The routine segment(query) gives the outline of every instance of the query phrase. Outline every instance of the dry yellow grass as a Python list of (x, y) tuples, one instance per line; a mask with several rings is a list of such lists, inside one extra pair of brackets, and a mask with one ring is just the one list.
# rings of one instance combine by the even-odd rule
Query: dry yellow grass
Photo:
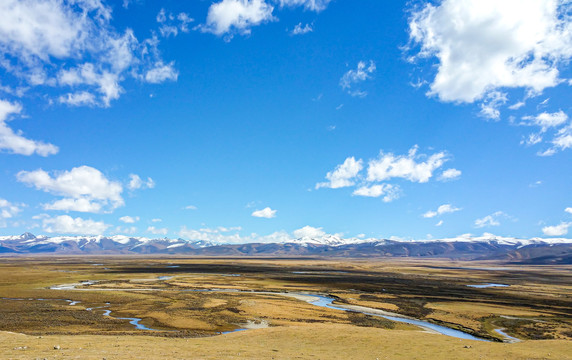
[[(7, 359), (32, 359), (36, 358), (57, 359), (226, 359), (420, 359), (426, 360), (441, 359), (473, 360), (478, 359), (529, 359), (571, 359), (572, 343), (567, 341), (527, 341), (515, 344), (489, 343), (455, 339), (441, 335), (399, 330), (387, 330), (335, 324), (312, 324), (314, 325), (271, 328), (247, 331), (207, 338), (180, 339), (139, 336), (47, 336), (39, 337), (0, 332), (0, 354)], [(59, 344), (60, 350), (54, 349)]]
[[(83, 259), (63, 257), (59, 260), (44, 258), (0, 259), (0, 297), (47, 298), (47, 301), (20, 301), (0, 300), (0, 329), (22, 332), (33, 336), (0, 332), (0, 358), (15, 359), (45, 358), (50, 359), (230, 359), (235, 358), (296, 359), (572, 359), (572, 342), (568, 340), (527, 341), (517, 344), (488, 343), (463, 340), (426, 333), (411, 325), (397, 324), (363, 315), (318, 307), (296, 299), (272, 294), (204, 292), (190, 292), (185, 290), (222, 288), (242, 290), (328, 293), (350, 304), (403, 313), (422, 318), (441, 320), (470, 328), (479, 333), (493, 335), (493, 329), (510, 325), (511, 333), (519, 336), (572, 338), (570, 302), (572, 296), (571, 267), (561, 266), (519, 268), (507, 266), (508, 270), (489, 271), (485, 269), (499, 264), (409, 260), (300, 260), (109, 257)], [(176, 329), (180, 332), (166, 334), (185, 338), (162, 338), (133, 328), (127, 321), (103, 317), (100, 312), (85, 312), (86, 307), (104, 306), (108, 301), (114, 316), (143, 318), (142, 324), (160, 329)], [(232, 330), (252, 320), (268, 321), (271, 328), (239, 332), (220, 336), (198, 337)], [(51, 285), (76, 283), (82, 280), (102, 281), (89, 287), (98, 291), (49, 290)], [(500, 282), (511, 281), (511, 288), (473, 289), (465, 287), (470, 283)], [(510, 321), (500, 315), (548, 319), (546, 323)], [(57, 298), (83, 301), (74, 307)], [(180, 265), (175, 271), (166, 267), (172, 263)], [(105, 267), (93, 266), (88, 262), (105, 263)], [(54, 350), (53, 345), (61, 345), (61, 350)], [(158, 289), (154, 291), (140, 291), (136, 289)], [(172, 276), (161, 281), (158, 276)], [(242, 276), (227, 276), (235, 272)]]

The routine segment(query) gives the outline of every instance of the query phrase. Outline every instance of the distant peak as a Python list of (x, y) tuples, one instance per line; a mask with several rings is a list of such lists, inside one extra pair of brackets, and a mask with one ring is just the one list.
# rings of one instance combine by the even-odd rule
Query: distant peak
[(29, 232), (26, 232), (19, 236), (23, 240), (27, 240), (36, 239), (36, 236), (33, 234)]

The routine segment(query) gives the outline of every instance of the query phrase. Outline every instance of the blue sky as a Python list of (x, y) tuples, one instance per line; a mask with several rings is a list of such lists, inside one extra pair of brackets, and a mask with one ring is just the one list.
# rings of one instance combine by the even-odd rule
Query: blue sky
[(51, 235), (127, 235), (153, 237), (178, 237), (228, 242), (269, 241), (295, 236), (333, 234), (348, 237), (426, 239), (485, 233), (519, 237), (566, 237), (572, 224), (572, 151), (571, 90), (572, 22), (566, 17), (570, 6), (563, 1), (481, 1), (473, 0), (413, 1), (283, 0), (165, 1), (106, 1), (11, 0), (0, 3), (0, 232), (9, 236), (27, 231)]

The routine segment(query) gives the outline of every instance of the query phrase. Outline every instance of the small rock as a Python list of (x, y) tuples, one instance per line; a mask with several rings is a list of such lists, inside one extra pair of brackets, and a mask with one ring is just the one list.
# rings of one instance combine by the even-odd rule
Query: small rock
[(56, 345), (52, 348), (54, 348), (54, 350), (60, 350), (61, 349), (60, 345)]
[(472, 347), (469, 345), (466, 345), (463, 347), (468, 349)]

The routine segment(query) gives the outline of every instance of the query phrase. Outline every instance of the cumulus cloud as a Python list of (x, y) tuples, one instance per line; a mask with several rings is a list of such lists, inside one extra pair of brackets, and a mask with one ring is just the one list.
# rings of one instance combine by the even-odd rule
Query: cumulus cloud
[(297, 238), (302, 238), (306, 237), (311, 238), (315, 238), (323, 236), (326, 234), (322, 227), (316, 228), (308, 225), (301, 228), (294, 231), (293, 230), (293, 235)]
[(360, 171), (363, 169), (363, 162), (361, 159), (356, 161), (354, 157), (348, 157), (343, 164), (337, 166), (334, 171), (329, 172), (325, 175), (328, 182), (317, 183), (315, 187), (317, 189), (324, 187), (335, 189), (338, 188), (351, 186), (355, 184), (355, 179)]
[(333, 0), (279, 0), (280, 6), (283, 7), (294, 7), (303, 6), (305, 9), (317, 12), (319, 12), (327, 8), (328, 4)]
[(572, 214), (572, 207), (566, 207), (564, 211), (570, 214)]
[(43, 230), (49, 233), (82, 235), (102, 235), (111, 225), (89, 219), (84, 219), (79, 217), (73, 218), (67, 215), (61, 215), (63, 216), (52, 217), (47, 217), (43, 219)]
[(21, 212), (23, 207), (26, 205), (22, 204), (15, 204), (8, 201), (4, 199), (0, 198), (0, 227), (7, 227), (7, 219), (11, 219)]
[(470, 103), (481, 99), (500, 88), (523, 88), (538, 94), (546, 88), (558, 85), (562, 81), (559, 77), (559, 66), (567, 62), (572, 53), (571, 23), (567, 14), (571, 6), (567, 1), (551, 0), (444, 0), (435, 4), (429, 3), (413, 9), (409, 21), (409, 38), (420, 47), (417, 57), (435, 57), (437, 61), (437, 72), (430, 86), (429, 94), (437, 96), (443, 101), (465, 102)]
[(453, 206), (450, 204), (444, 204), (440, 206), (439, 206), (437, 210), (435, 211), (428, 211), (422, 215), (425, 218), (432, 218), (444, 214), (456, 212), (461, 210), (461, 208), (457, 208)]
[(442, 220), (441, 220), (434, 225), (438, 227), (439, 227), (443, 225), (444, 221)]
[(462, 173), (461, 171), (457, 169), (452, 168), (446, 170), (439, 176), (438, 180), (441, 181), (450, 181), (459, 179)]
[(378, 197), (383, 196), (382, 200), (385, 202), (390, 202), (399, 198), (401, 193), (401, 188), (397, 185), (387, 184), (383, 183), (385, 184), (380, 184), (368, 186), (363, 186), (354, 190), (353, 195), (369, 197)]
[(128, 189), (130, 190), (147, 189), (154, 188), (155, 184), (154, 180), (152, 178), (148, 177), (146, 181), (142, 180), (140, 176), (135, 174), (130, 174), (129, 176), (130, 180), (128, 184)]
[(263, 0), (223, 0), (217, 3), (213, 3), (209, 8), (206, 23), (197, 28), (203, 32), (207, 32), (212, 33), (218, 36), (227, 35), (227, 39), (232, 38), (233, 34), (237, 33), (243, 35), (247, 35), (251, 33), (251, 28), (260, 24), (275, 20), (272, 14), (274, 7), (268, 4)]
[(309, 24), (305, 24), (303, 27), (301, 21), (299, 24), (297, 24), (291, 32), (292, 35), (301, 35), (306, 34), (313, 31), (313, 29), (311, 25)]
[(39, 141), (31, 140), (24, 137), (21, 131), (14, 132), (6, 123), (10, 119), (11, 115), (18, 114), (22, 111), (21, 105), (16, 103), (12, 103), (4, 100), (0, 100), (0, 151), (6, 151), (10, 153), (24, 155), (30, 155), (37, 154), (44, 157), (50, 155), (56, 154), (59, 150), (57, 146)]
[(357, 97), (365, 97), (368, 93), (359, 89), (356, 89), (356, 85), (365, 81), (371, 78), (373, 73), (376, 71), (376, 66), (374, 61), (370, 59), (369, 64), (364, 61), (359, 61), (356, 69), (351, 69), (345, 73), (342, 77), (339, 82), (340, 86), (352, 96)]
[[(123, 91), (121, 83), (129, 77), (145, 81), (147, 72), (163, 61), (157, 48), (158, 40), (154, 38), (139, 41), (131, 29), (118, 30), (112, 24), (112, 9), (99, 0), (29, 0), (25, 1), (7, 0), (0, 2), (0, 50), (5, 55), (0, 65), (5, 72), (4, 76), (10, 76), (31, 87), (48, 86), (64, 93), (56, 96), (58, 102), (74, 106), (110, 106), (110, 102), (118, 98)], [(149, 77), (158, 81), (157, 77)]]
[(558, 225), (552, 226), (547, 226), (542, 228), (543, 233), (548, 236), (562, 236), (567, 234), (568, 232), (569, 227), (572, 226), (572, 222), (562, 222)]
[(499, 226), (500, 224), (500, 218), (503, 217), (509, 217), (505, 213), (501, 211), (494, 212), (496, 213), (491, 214), (479, 219), (476, 219), (474, 223), (475, 227), (479, 228), (486, 227), (495, 226)]
[(153, 226), (149, 226), (147, 229), (147, 233), (148, 232), (155, 235), (163, 235), (163, 236), (167, 235), (169, 231), (168, 230), (167, 228), (157, 228)]
[(274, 210), (269, 207), (266, 207), (266, 208), (259, 210), (254, 211), (251, 215), (254, 217), (265, 218), (272, 218), (276, 217), (276, 214), (277, 210)]
[(433, 176), (433, 172), (441, 167), (448, 159), (446, 152), (440, 152), (429, 156), (417, 154), (418, 148), (419, 147), (415, 146), (409, 150), (408, 155), (395, 155), (391, 153), (386, 154), (381, 151), (378, 158), (370, 161), (368, 165), (367, 174), (368, 181), (384, 181), (393, 178), (402, 178), (412, 182), (425, 183)]
[(145, 76), (145, 80), (150, 83), (160, 83), (169, 80), (176, 81), (178, 77), (178, 71), (175, 70), (174, 65), (174, 61), (168, 64), (164, 64), (160, 61), (154, 65), (155, 66), (146, 72)]
[[(418, 53), (411, 57), (412, 63), (423, 58), (436, 59), (436, 75), (430, 82), (429, 96), (437, 96), (441, 101), (460, 103), (478, 103), (481, 108), (480, 115), (497, 121), (500, 117), (500, 109), (509, 102), (508, 91), (512, 89), (524, 90), (525, 98), (508, 106), (509, 110), (517, 110), (549, 88), (557, 86), (571, 86), (572, 82), (561, 78), (561, 70), (569, 64), (572, 53), (572, 19), (569, 15), (572, 10), (572, 2), (563, 0), (445, 0), (414, 7), (409, 18), (409, 32), (411, 43)], [(545, 141), (549, 147), (537, 153), (541, 156), (550, 156), (560, 151), (572, 148), (572, 124), (568, 120), (568, 116), (561, 111), (547, 111), (535, 116), (526, 116), (521, 124), (540, 127), (539, 132), (525, 136), (521, 144), (531, 146)], [(538, 104), (538, 108), (549, 106), (546, 99)], [(554, 132), (549, 136), (541, 135), (550, 130)]]
[(63, 198), (50, 204), (44, 204), (45, 210), (57, 210), (87, 212), (99, 212), (104, 209), (111, 211), (116, 208), (124, 205), (124, 201), (121, 195), (123, 188), (119, 182), (109, 180), (98, 170), (92, 167), (86, 166), (80, 166), (67, 171), (54, 172), (53, 176), (41, 169), (33, 171), (20, 171), (17, 175), (17, 180), (27, 185)]
[(140, 220), (140, 218), (136, 216), (137, 217), (126, 216), (122, 216), (124, 217), (120, 217), (119, 220), (125, 223), (134, 223)]
[(279, 231), (266, 235), (259, 235), (255, 233), (245, 236), (240, 235), (240, 227), (227, 228), (223, 227), (215, 228), (190, 229), (186, 227), (182, 227), (178, 234), (182, 238), (194, 241), (207, 241), (222, 244), (258, 243), (267, 243), (286, 242), (291, 240), (291, 236), (287, 233), (283, 231)]
[[(367, 168), (367, 176), (359, 174), (364, 168), (362, 159), (357, 160), (353, 157), (349, 157), (332, 171), (326, 174), (327, 182), (320, 182), (315, 185), (316, 190), (324, 187), (333, 189), (353, 186), (357, 184), (357, 188), (353, 191), (353, 195), (369, 197), (382, 197), (383, 202), (390, 202), (399, 198), (403, 194), (399, 185), (387, 183), (389, 180), (402, 179), (418, 183), (427, 183), (433, 176), (434, 172), (441, 168), (445, 162), (449, 160), (447, 152), (440, 152), (430, 155), (418, 154), (418, 146), (416, 145), (409, 150), (408, 155), (397, 155), (380, 151), (378, 158), (369, 160)], [(440, 181), (452, 180), (459, 177), (461, 173), (458, 169), (448, 169), (443, 172), (439, 178)]]

